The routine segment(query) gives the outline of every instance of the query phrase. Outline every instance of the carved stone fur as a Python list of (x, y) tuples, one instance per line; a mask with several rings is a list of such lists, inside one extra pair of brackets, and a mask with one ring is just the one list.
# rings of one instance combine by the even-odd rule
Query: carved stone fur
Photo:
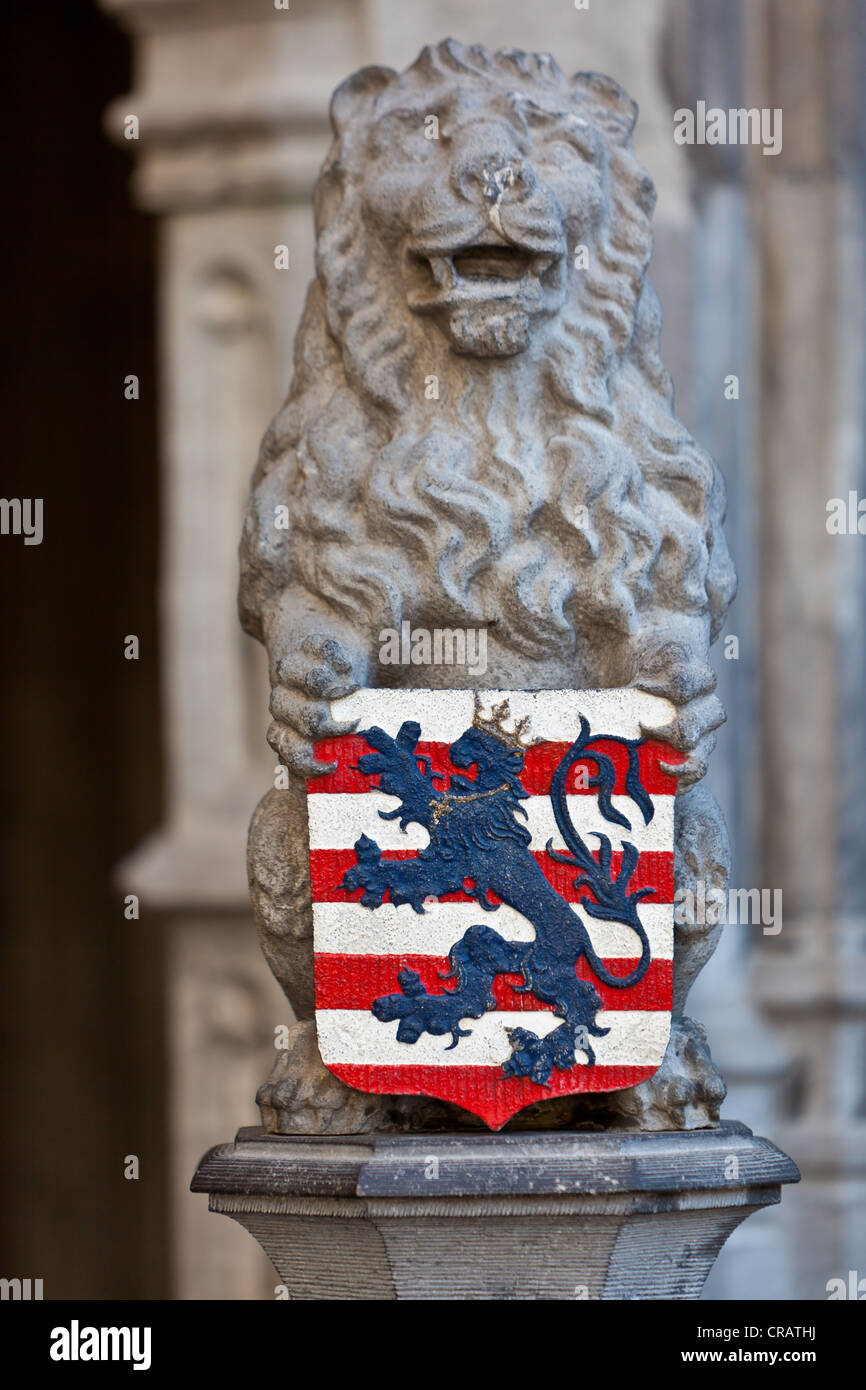
[[(654, 188), (631, 148), (636, 108), (615, 82), (594, 73), (567, 78), (549, 57), (446, 42), (424, 50), (406, 73), (369, 67), (345, 81), (331, 101), (334, 141), (316, 189), (317, 268), (296, 342), (296, 371), (287, 400), (262, 442), (242, 544), (241, 616), (245, 629), (268, 646), (272, 691), (269, 742), (293, 775), (291, 788), (266, 795), (251, 824), (249, 874), (263, 951), (300, 1018), (298, 1035), (259, 1096), (267, 1124), (280, 1132), (330, 1132), (462, 1122), (453, 1106), (352, 1093), (324, 1069), (314, 1047), (310, 894), (304, 785), (314, 739), (338, 731), (328, 702), (360, 685), (473, 685), (465, 668), (379, 665), (379, 633), (408, 619), (413, 626), (487, 629), (487, 688), (585, 688), (633, 685), (671, 699), (677, 716), (662, 735), (687, 755), (677, 800), (677, 885), (727, 882), (728, 848), (723, 819), (708, 789), (699, 786), (723, 716), (708, 658), (736, 586), (722, 529), (725, 490), (719, 472), (674, 414), (671, 383), (660, 356), (660, 309), (648, 277)], [(654, 1077), (629, 1091), (543, 1103), (511, 1123), (689, 1127), (716, 1123), (724, 1089), (699, 1026), (681, 1016), (689, 986), (714, 947), (718, 929), (694, 926), (676, 931), (674, 1023), (666, 1060)], [(276, 525), (280, 507), (288, 507), (289, 529)]]

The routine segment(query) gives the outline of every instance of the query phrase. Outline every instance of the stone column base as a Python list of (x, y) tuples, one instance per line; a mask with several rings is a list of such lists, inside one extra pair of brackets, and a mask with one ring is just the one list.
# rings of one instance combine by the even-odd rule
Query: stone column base
[(292, 1299), (440, 1300), (601, 1299), (697, 1299), (723, 1242), (752, 1211), (780, 1201), (781, 1184), (799, 1180), (798, 1168), (776, 1146), (733, 1121), (717, 1129), (680, 1132), (587, 1132), (281, 1137), (253, 1127), (240, 1130), (234, 1143), (214, 1147), (203, 1157), (190, 1187), (210, 1195), (210, 1209), (231, 1216), (255, 1236), (275, 1266)]

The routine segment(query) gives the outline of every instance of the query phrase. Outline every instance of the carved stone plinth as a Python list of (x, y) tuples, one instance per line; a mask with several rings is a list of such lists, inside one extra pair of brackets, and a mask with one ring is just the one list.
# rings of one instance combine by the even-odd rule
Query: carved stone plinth
[(780, 1185), (800, 1178), (795, 1165), (772, 1144), (734, 1121), (714, 1130), (645, 1133), (550, 1133), (339, 1136), (327, 1138), (273, 1136), (258, 1128), (241, 1129), (234, 1143), (217, 1146), (203, 1157), (191, 1190), (208, 1193), (210, 1209), (231, 1216), (255, 1236), (275, 1266), (292, 1299), (440, 1300), (697, 1299), (723, 1242), (751, 1212), (780, 1200)]

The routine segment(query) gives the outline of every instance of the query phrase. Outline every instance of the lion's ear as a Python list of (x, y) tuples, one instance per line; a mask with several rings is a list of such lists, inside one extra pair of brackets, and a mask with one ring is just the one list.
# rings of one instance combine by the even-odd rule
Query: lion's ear
[(368, 66), (353, 74), (338, 86), (333, 95), (330, 105), (330, 115), (332, 126), (336, 135), (341, 134), (349, 118), (358, 108), (364, 100), (385, 89), (397, 75), (393, 69), (380, 66)]
[(572, 84), (581, 94), (585, 95), (603, 118), (600, 122), (612, 134), (624, 141), (630, 135), (637, 119), (638, 106), (614, 80), (602, 74), (591, 72), (578, 72), (571, 79)]

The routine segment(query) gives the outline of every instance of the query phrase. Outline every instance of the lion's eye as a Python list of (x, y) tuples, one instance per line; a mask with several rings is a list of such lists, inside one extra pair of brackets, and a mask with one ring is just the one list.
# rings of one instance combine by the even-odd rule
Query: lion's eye
[(386, 154), (396, 149), (412, 153), (414, 159), (423, 159), (440, 138), (439, 119), (434, 113), (406, 109), (390, 112), (378, 121), (372, 133), (371, 147), (374, 154)]
[(559, 168), (577, 162), (582, 163), (593, 162), (594, 157), (591, 151), (582, 149), (575, 143), (569, 140), (560, 139), (546, 143), (539, 153), (539, 161), (554, 164)]

